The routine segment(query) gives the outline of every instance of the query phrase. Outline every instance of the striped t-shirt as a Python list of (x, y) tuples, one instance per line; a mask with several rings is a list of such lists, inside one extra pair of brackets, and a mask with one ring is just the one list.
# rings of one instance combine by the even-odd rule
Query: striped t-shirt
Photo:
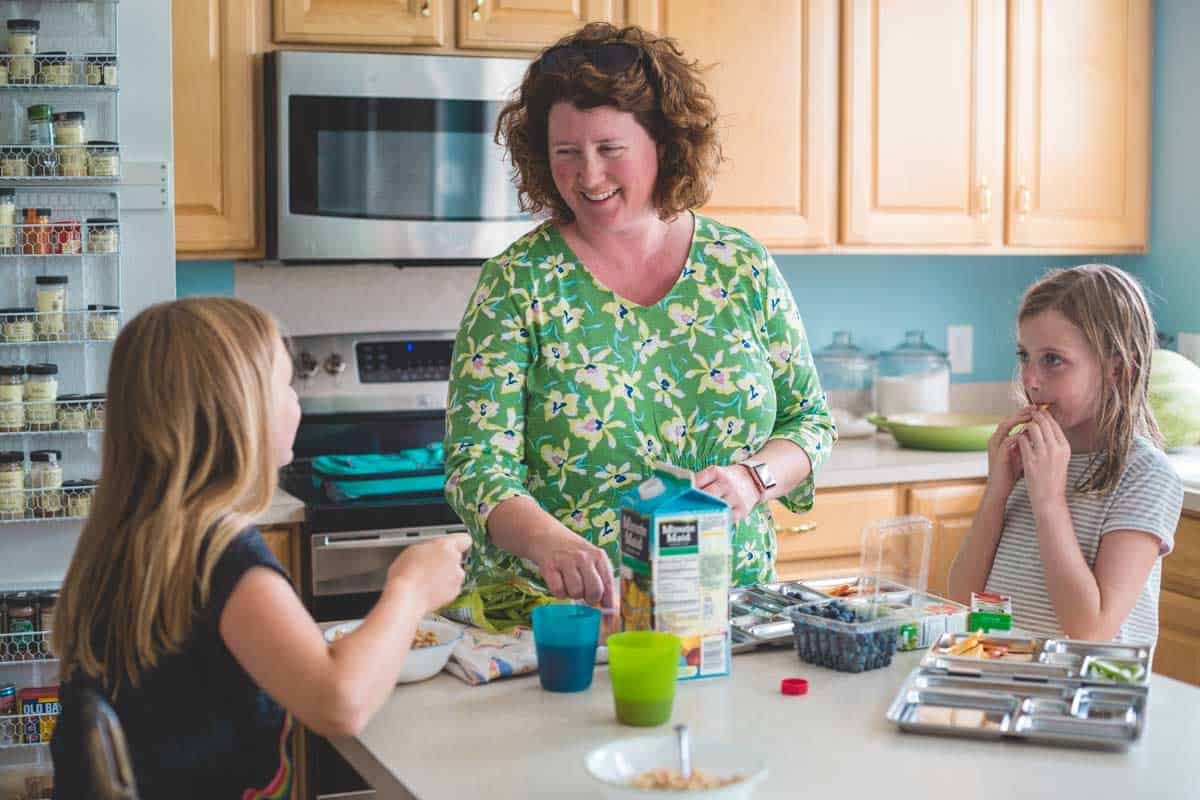
[[(1158, 611), (1162, 558), (1172, 550), (1183, 498), (1182, 482), (1163, 452), (1147, 439), (1136, 436), (1130, 451), (1128, 462), (1116, 488), (1105, 495), (1079, 493), (1072, 490), (1086, 474), (1092, 454), (1072, 455), (1068, 467), (1068, 507), (1079, 546), (1089, 567), (1093, 569), (1102, 537), (1110, 531), (1131, 530), (1149, 532), (1160, 539), (1160, 555), (1131, 613), (1123, 623), (1115, 640), (1121, 642), (1155, 643), (1158, 633)], [(1004, 525), (986, 586), (987, 591), (1012, 597), (1014, 626), (1035, 635), (1056, 636), (1064, 635), (1046, 588), (1032, 508), (1024, 477), (1018, 480), (1006, 504)]]

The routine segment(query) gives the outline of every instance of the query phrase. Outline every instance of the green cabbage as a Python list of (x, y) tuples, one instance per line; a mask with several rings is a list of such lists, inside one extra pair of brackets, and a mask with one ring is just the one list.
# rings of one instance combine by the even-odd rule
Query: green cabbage
[(1152, 356), (1149, 390), (1149, 401), (1157, 423), (1165, 439), (1168, 449), (1200, 443), (1200, 367), (1185, 357), (1172, 351), (1157, 349)]

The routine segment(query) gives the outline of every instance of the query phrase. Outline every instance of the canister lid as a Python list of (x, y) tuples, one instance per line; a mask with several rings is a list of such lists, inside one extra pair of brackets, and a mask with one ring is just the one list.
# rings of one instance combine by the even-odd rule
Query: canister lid
[(52, 118), (55, 123), (68, 122), (82, 122), (86, 120), (86, 113), (82, 111), (66, 111), (52, 114)]
[(20, 451), (0, 451), (0, 463), (5, 463), (9, 464), (14, 463), (24, 463), (24, 454)]
[(68, 283), (68, 276), (58, 275), (48, 275), (44, 276), (37, 276), (34, 282), (38, 285), (64, 285)]
[(26, 370), (25, 365), (0, 365), (0, 375), (13, 376), (20, 376), (25, 374)]
[(61, 463), (62, 459), (62, 450), (45, 449), (47, 450), (36, 450), (30, 452), (30, 458), (31, 462), (50, 462), (52, 461)]
[(57, 365), (49, 363), (35, 363), (27, 366), (27, 370), (30, 375), (42, 375), (44, 376), (57, 375), (59, 370)]
[(11, 19), (7, 21), (7, 27), (9, 31), (26, 30), (31, 30), (36, 31), (40, 29), (40, 21), (35, 19)]

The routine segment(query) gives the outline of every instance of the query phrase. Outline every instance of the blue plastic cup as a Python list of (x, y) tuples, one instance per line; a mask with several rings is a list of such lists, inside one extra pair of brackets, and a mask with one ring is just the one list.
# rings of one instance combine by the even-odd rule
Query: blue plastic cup
[(592, 683), (601, 617), (600, 609), (579, 605), (551, 604), (535, 608), (532, 615), (533, 628), (538, 661), (538, 674), (543, 689), (556, 692), (577, 692), (587, 689)]

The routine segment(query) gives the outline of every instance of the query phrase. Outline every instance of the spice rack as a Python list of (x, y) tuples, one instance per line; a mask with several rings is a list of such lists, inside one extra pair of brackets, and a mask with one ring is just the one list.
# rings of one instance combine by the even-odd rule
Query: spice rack
[(58, 714), (57, 705), (51, 705), (42, 714), (22, 714), (21, 691), (33, 687), (52, 687), (58, 684), (59, 661), (51, 652), (51, 635), (48, 630), (0, 634), (0, 687), (11, 683), (15, 688), (13, 704), (16, 708), (7, 708), (0, 697), (0, 787), (2, 787), (3, 771), (9, 768), (23, 775), (44, 764), (49, 766), (48, 738), (43, 739), (43, 733), (48, 733)]
[[(121, 217), (117, 185), (120, 181), (118, 6), (117, 0), (0, 0), (0, 29), (8, 34), (8, 20), (37, 20), (37, 26), (17, 25), (37, 36), (31, 54), (0, 50), (0, 125), (0, 365), (54, 364), (57, 368), (55, 397), (29, 396), (29, 381), (20, 402), (0, 402), (0, 451), (24, 462), (0, 465), (24, 480), (20, 487), (0, 481), (0, 525), (84, 521), (92, 491), (70, 487), (80, 479), (94, 479), (103, 424), (105, 380), (113, 342), (121, 324)], [(59, 450), (63, 487), (38, 482), (35, 476), (43, 450)], [(39, 288), (49, 292), (48, 279), (65, 279), (65, 302), (39, 302)], [(61, 118), (43, 124), (44, 108), (30, 115), (30, 107), (47, 105)], [(2, 205), (11, 194), (13, 217), (6, 220)], [(0, 655), (0, 684), (10, 667)]]

